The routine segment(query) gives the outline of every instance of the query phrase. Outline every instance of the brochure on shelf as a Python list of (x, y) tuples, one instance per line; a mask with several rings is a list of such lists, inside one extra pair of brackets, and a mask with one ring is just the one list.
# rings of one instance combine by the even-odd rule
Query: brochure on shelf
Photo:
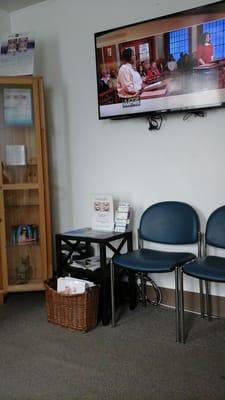
[(108, 194), (93, 194), (92, 197), (91, 203), (92, 209), (92, 230), (109, 231), (113, 231), (114, 227), (114, 216), (113, 199), (112, 195)]
[(6, 165), (11, 166), (22, 166), (26, 165), (26, 160), (25, 145), (6, 145)]
[(115, 232), (125, 232), (130, 222), (130, 218), (131, 208), (129, 203), (125, 202), (121, 202), (118, 207), (116, 211), (115, 218)]

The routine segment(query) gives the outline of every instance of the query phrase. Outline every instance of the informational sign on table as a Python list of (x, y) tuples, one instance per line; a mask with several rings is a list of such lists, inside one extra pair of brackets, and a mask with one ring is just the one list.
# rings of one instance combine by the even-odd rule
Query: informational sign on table
[(92, 230), (113, 231), (114, 229), (114, 216), (113, 199), (112, 195), (108, 194), (94, 194), (96, 195), (92, 195), (92, 204), (91, 202), (92, 210)]

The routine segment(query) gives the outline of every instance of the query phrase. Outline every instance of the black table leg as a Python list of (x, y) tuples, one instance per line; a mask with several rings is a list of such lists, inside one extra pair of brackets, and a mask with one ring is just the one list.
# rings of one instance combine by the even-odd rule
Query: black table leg
[[(132, 311), (137, 305), (137, 294), (136, 277), (134, 272), (130, 271), (128, 273), (129, 291), (129, 307)], [(129, 236), (127, 239), (127, 246), (128, 252), (133, 251), (133, 245), (132, 236), (132, 232), (130, 232)]]
[(109, 311), (109, 283), (107, 267), (106, 250), (106, 246), (104, 243), (100, 243), (100, 263), (102, 271), (102, 280), (101, 285), (102, 285), (101, 289), (100, 306), (102, 322), (103, 325), (108, 325), (110, 320)]
[(135, 273), (131, 271), (128, 272), (129, 290), (129, 306), (130, 310), (134, 310), (137, 305), (137, 295), (136, 278)]
[(57, 272), (57, 277), (63, 276), (62, 275), (62, 258), (61, 241), (61, 235), (57, 235), (55, 236), (56, 240), (56, 265), (57, 269), (56, 274)]

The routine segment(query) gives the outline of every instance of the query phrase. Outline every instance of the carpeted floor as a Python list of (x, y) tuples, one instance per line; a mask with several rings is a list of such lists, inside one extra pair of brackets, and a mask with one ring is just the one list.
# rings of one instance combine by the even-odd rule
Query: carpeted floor
[(200, 400), (225, 399), (225, 320), (202, 321), (198, 315), (186, 314), (188, 333), (187, 343), (184, 345), (175, 343), (175, 313), (171, 309), (138, 306), (134, 312), (124, 308), (116, 329), (99, 324), (97, 328), (85, 334), (69, 330), (47, 323), (43, 293), (23, 293), (9, 295), (4, 305), (0, 307), (0, 400), (7, 400), (144, 400), (175, 399)]

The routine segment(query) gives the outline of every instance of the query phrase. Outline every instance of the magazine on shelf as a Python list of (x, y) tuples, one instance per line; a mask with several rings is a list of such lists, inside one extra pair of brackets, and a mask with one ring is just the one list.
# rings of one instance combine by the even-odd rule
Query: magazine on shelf
[(72, 255), (70, 262), (69, 260), (69, 265), (70, 267), (79, 268), (87, 270), (94, 271), (99, 268), (100, 268), (100, 258), (99, 256), (95, 256), (83, 259), (77, 260), (73, 260), (73, 256)]
[(114, 227), (114, 216), (113, 199), (112, 195), (108, 194), (96, 194), (92, 195), (91, 205), (92, 209), (92, 230), (109, 231), (113, 231)]

